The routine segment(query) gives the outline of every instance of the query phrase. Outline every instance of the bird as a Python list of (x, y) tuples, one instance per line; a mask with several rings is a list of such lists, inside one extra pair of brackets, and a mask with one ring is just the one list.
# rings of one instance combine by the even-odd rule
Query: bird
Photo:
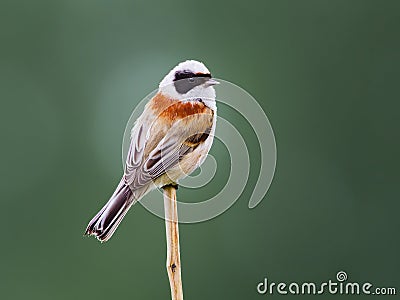
[(130, 144), (125, 163), (123, 176), (114, 192), (108, 201), (89, 223), (84, 235), (94, 236), (101, 242), (108, 241), (114, 233), (130, 208), (146, 194), (154, 189), (170, 185), (177, 186), (180, 179), (186, 177), (204, 162), (213, 143), (217, 117), (216, 94), (214, 86), (220, 83), (212, 77), (210, 72), (203, 63), (195, 60), (186, 60), (173, 68), (161, 81), (156, 94), (149, 100), (140, 116), (136, 121), (131, 131)]

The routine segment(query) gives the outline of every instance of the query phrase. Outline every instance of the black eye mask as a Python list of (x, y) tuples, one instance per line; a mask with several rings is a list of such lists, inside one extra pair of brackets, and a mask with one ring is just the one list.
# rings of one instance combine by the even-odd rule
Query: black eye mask
[(195, 87), (205, 83), (210, 77), (211, 79), (211, 74), (205, 74), (201, 73), (195, 74), (193, 72), (186, 70), (182, 71), (178, 71), (175, 73), (174, 84), (176, 91), (181, 94), (185, 94)]

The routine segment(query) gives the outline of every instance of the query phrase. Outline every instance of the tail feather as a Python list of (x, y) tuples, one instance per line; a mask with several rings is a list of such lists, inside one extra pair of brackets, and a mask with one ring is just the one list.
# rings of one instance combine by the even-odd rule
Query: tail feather
[(126, 214), (129, 209), (136, 200), (129, 186), (125, 184), (124, 178), (122, 179), (119, 184), (116, 190), (107, 203), (89, 223), (86, 230), (85, 235), (94, 235), (99, 240), (103, 242), (109, 240)]

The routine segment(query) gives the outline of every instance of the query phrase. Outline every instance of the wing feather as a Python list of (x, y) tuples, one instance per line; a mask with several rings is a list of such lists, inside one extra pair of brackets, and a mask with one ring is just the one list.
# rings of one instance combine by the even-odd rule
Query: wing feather
[[(124, 175), (126, 183), (134, 190), (138, 189), (145, 186), (154, 180), (166, 173), (180, 162), (184, 156), (196, 149), (196, 147), (207, 139), (213, 124), (213, 114), (207, 113), (202, 113), (189, 116), (183, 119), (174, 120), (167, 122), (161, 117), (155, 117), (139, 118), (137, 123), (132, 130), (130, 147), (127, 156)], [(147, 116), (152, 115), (147, 113), (145, 108), (143, 115)]]

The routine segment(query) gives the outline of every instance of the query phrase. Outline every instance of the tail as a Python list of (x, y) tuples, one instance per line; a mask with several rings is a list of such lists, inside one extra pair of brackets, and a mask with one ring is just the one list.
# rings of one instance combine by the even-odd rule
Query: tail
[(126, 214), (129, 209), (136, 200), (129, 186), (125, 184), (124, 178), (122, 178), (117, 188), (114, 193), (106, 204), (89, 223), (86, 230), (85, 235), (94, 235), (99, 241), (103, 242), (109, 240)]

